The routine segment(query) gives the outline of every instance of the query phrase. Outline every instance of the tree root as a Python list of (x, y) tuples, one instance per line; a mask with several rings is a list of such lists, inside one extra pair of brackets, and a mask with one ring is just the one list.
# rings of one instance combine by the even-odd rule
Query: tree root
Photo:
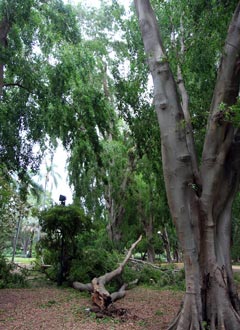
[(205, 329), (214, 330), (240, 330), (240, 317), (231, 305), (230, 300), (224, 299), (218, 297), (220, 296), (215, 295), (215, 304), (209, 305), (208, 316), (203, 317), (199, 309), (200, 305), (199, 307), (196, 300), (195, 302), (195, 296), (189, 297), (186, 294), (183, 306), (176, 317), (172, 323), (167, 330), (207, 330)]

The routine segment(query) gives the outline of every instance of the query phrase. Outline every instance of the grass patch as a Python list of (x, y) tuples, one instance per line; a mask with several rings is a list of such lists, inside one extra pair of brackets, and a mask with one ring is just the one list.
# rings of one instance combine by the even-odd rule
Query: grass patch
[(232, 275), (234, 275), (234, 279), (237, 284), (240, 285), (240, 272), (236, 272)]
[[(15, 257), (14, 260), (15, 263), (19, 263), (29, 265), (33, 263), (34, 261), (35, 263), (36, 258), (29, 258), (19, 257)], [(7, 257), (7, 260), (11, 261), (11, 257)]]
[(156, 316), (163, 316), (164, 314), (164, 312), (160, 310), (157, 310), (155, 313)]
[(53, 300), (49, 300), (49, 301), (45, 303), (40, 305), (39, 307), (45, 309), (43, 308), (47, 308), (52, 307), (52, 306), (57, 304), (57, 301)]

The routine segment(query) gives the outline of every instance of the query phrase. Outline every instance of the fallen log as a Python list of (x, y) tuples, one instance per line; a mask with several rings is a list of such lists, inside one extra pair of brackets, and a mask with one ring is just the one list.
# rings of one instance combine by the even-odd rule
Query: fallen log
[[(137, 241), (133, 243), (126, 256), (122, 263), (114, 270), (99, 277), (94, 278), (91, 283), (86, 284), (78, 282), (73, 282), (73, 288), (82, 291), (87, 291), (91, 293), (92, 297), (92, 302), (96, 305), (102, 310), (107, 309), (109, 305), (111, 305), (115, 301), (120, 299), (124, 297), (126, 293), (126, 288), (130, 285), (125, 283), (119, 290), (115, 292), (110, 294), (105, 287), (106, 284), (116, 277), (122, 273), (125, 266), (132, 254), (132, 252), (136, 246), (141, 240), (143, 236), (140, 236)], [(135, 281), (130, 284), (137, 283)]]
[(148, 266), (155, 269), (159, 270), (161, 272), (167, 273), (167, 272), (171, 273), (175, 273), (179, 272), (184, 268), (172, 268), (174, 269), (168, 268), (164, 268), (164, 266), (163, 265), (159, 266), (154, 264), (153, 263), (138, 259), (132, 258), (130, 258), (129, 261), (133, 264), (139, 264), (144, 266)]

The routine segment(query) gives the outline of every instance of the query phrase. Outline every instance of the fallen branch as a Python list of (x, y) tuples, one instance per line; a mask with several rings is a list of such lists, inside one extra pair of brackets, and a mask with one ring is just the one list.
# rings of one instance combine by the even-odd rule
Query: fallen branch
[(140, 236), (137, 241), (133, 243), (126, 256), (122, 263), (120, 263), (119, 267), (114, 270), (99, 277), (93, 279), (91, 283), (84, 284), (79, 282), (74, 282), (73, 287), (78, 290), (91, 292), (92, 296), (92, 300), (94, 304), (98, 306), (101, 310), (106, 309), (111, 304), (115, 301), (124, 297), (126, 292), (126, 289), (129, 284), (124, 284), (118, 291), (111, 294), (106, 290), (105, 285), (113, 279), (122, 273), (125, 266), (132, 254), (132, 252), (136, 246), (141, 240), (143, 236)]
[(153, 263), (138, 259), (132, 258), (131, 258), (128, 260), (134, 264), (139, 264), (148, 266), (158, 270), (162, 272), (177, 272), (181, 271), (181, 269), (173, 268), (175, 269), (163, 268), (163, 266), (158, 266), (154, 264)]
[(131, 261), (133, 263), (141, 264), (149, 266), (156, 269), (162, 270), (161, 266), (158, 266), (150, 262), (148, 262), (146, 261), (133, 258), (130, 258), (129, 261)]

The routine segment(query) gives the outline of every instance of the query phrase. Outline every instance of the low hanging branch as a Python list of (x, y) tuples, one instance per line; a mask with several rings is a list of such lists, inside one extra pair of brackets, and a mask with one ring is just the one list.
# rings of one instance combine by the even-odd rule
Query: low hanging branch
[(132, 252), (136, 246), (141, 240), (143, 236), (140, 236), (137, 241), (133, 243), (126, 256), (123, 262), (116, 269), (97, 278), (94, 278), (91, 283), (84, 284), (79, 282), (73, 282), (73, 287), (78, 290), (83, 291), (89, 291), (92, 295), (92, 300), (94, 304), (98, 306), (102, 310), (107, 309), (109, 305), (115, 301), (120, 299), (124, 297), (126, 292), (125, 291), (128, 285), (136, 283), (137, 281), (128, 284), (124, 284), (117, 292), (110, 294), (105, 287), (106, 284), (116, 277), (122, 273), (125, 266), (132, 254)]

